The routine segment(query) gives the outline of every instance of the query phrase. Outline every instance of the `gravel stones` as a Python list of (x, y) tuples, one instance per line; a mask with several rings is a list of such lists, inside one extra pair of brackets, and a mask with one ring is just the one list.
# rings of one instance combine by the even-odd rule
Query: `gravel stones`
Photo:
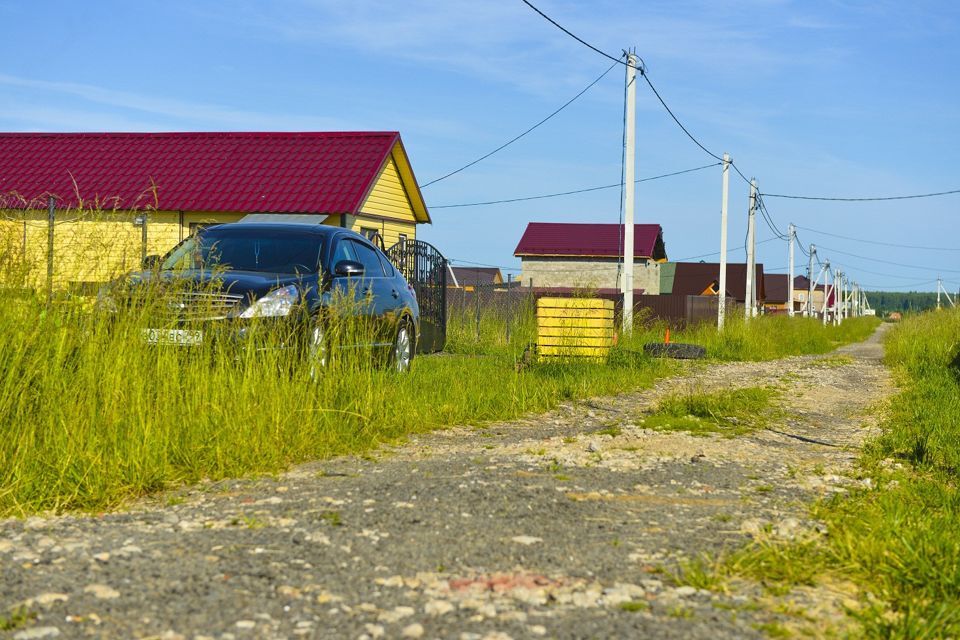
[[(891, 389), (888, 377), (877, 359), (877, 341), (844, 349), (854, 360), (840, 367), (817, 367), (815, 357), (691, 367), (686, 378), (665, 380), (654, 389), (561, 406), (548, 414), (479, 428), (463, 427), (418, 436), (374, 459), (343, 458), (300, 466), (279, 477), (221, 481), (179, 491), (177, 505), (148, 501), (125, 512), (96, 516), (38, 517), (0, 522), (0, 613), (24, 606), (29, 614), (11, 638), (139, 637), (234, 640), (246, 638), (529, 638), (637, 637), (722, 639), (761, 637), (755, 625), (793, 622), (795, 617), (764, 604), (762, 590), (745, 584), (724, 595), (677, 583), (672, 576), (680, 562), (769, 537), (791, 539), (823, 534), (822, 525), (810, 519), (803, 503), (849, 489), (878, 490), (849, 477), (855, 447), (873, 428), (867, 408)], [(828, 448), (764, 430), (732, 439), (645, 430), (641, 418), (660, 396), (684, 387), (709, 388), (780, 384), (787, 417), (777, 430), (843, 445)], [(813, 589), (794, 595), (817, 622), (842, 612), (846, 591), (836, 603)]]

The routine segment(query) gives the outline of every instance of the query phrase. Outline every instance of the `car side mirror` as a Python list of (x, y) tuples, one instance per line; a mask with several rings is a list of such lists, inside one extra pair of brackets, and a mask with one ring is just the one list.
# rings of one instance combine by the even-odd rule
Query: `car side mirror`
[(158, 268), (162, 262), (162, 257), (159, 255), (148, 255), (143, 258), (142, 263), (142, 268), (148, 270), (152, 270)]
[(364, 266), (358, 262), (350, 260), (342, 260), (335, 265), (334, 270), (334, 274), (339, 277), (358, 277), (364, 275)]

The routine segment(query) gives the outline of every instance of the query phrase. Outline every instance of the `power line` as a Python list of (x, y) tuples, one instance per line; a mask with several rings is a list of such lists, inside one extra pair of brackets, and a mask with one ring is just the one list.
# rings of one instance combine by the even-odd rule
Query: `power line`
[[(709, 253), (687, 257), (674, 260), (671, 262), (684, 262), (689, 260), (693, 260), (701, 258), (714, 256), (720, 254), (720, 251), (716, 251)], [(756, 246), (757, 245), (763, 244), (780, 239), (776, 237), (772, 237), (756, 242)], [(736, 248), (731, 246), (732, 247), (728, 247), (728, 252), (731, 252)]]
[[(516, 202), (550, 198), (577, 194), (622, 187), (623, 183), (618, 183), (563, 192), (490, 201), (444, 205), (436, 205), (430, 206), (430, 209), (437, 209), (482, 206)], [(633, 182), (637, 183), (645, 182), (694, 172), (717, 166), (720, 163), (713, 163), (711, 164), (655, 176), (638, 179)]]
[[(607, 53), (582, 39), (558, 23), (527, 0), (521, 1), (546, 20), (575, 40), (597, 53), (619, 64), (626, 66), (631, 66), (622, 60), (622, 56), (617, 58)], [(641, 57), (640, 60), (640, 67), (634, 67), (643, 75), (645, 65)]]
[[(675, 123), (692, 142), (708, 155), (719, 161), (723, 161), (722, 157), (713, 152), (700, 142), (680, 120), (666, 102), (649, 78), (644, 61), (640, 57), (640, 66), (634, 67), (647, 84), (657, 99)], [(622, 60), (622, 56), (617, 58), (584, 40), (560, 24), (555, 20), (532, 4), (529, 0), (520, 0), (547, 21), (573, 39), (595, 52), (624, 66), (632, 66)], [(730, 163), (743, 180), (749, 182), (745, 175), (732, 162)]]
[[(803, 200), (851, 202), (886, 201), (934, 197), (955, 194), (960, 194), (960, 189), (955, 189), (930, 193), (880, 197), (830, 197), (767, 193), (762, 195), (779, 198)], [(663, 98), (650, 79), (646, 71), (646, 66), (642, 59), (639, 67), (635, 67), (646, 82), (657, 99), (676, 124), (692, 142), (707, 154), (717, 160), (723, 159), (702, 144), (679, 119)], [(629, 66), (628, 64), (584, 40), (560, 24), (535, 6), (528, 0), (520, 0), (546, 20), (576, 41), (597, 53), (619, 64)], [(731, 164), (736, 172), (748, 184), (749, 180), (733, 161)]]
[(843, 239), (868, 244), (893, 247), (904, 249), (911, 249), (937, 251), (960, 251), (959, 247), (939, 247), (911, 245), (868, 240), (827, 232), (807, 227), (797, 226), (799, 228), (819, 234)]
[(913, 199), (934, 197), (955, 194), (960, 194), (960, 189), (946, 191), (898, 196), (874, 197), (828, 197), (765, 193), (764, 195), (769, 197), (802, 200), (825, 201), (854, 202), (885, 201)]
[(533, 131), (554, 117), (579, 98), (606, 76), (617, 64), (613, 64), (597, 78), (560, 107), (534, 125), (515, 137), (486, 154), (466, 164), (455, 170), (422, 185), (421, 188), (425, 188), (429, 186), (452, 176), (488, 158), (519, 140)]
[(876, 259), (831, 248), (821, 245), (825, 249), (831, 252), (869, 261), (899, 266), (905, 268), (920, 270), (930, 272), (960, 273), (960, 270), (955, 270), (933, 267), (920, 266), (895, 262), (888, 260)]

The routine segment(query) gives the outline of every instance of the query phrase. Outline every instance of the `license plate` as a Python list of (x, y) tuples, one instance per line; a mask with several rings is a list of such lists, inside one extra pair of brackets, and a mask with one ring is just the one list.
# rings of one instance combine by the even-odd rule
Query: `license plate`
[(161, 344), (183, 346), (195, 346), (203, 343), (203, 332), (199, 330), (169, 329), (144, 329), (144, 339), (149, 344)]

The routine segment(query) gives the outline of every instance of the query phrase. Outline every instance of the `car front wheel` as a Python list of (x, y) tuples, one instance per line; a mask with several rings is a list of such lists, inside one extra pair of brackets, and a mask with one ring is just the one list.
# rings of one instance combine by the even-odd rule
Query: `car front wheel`
[(391, 362), (392, 366), (397, 372), (404, 373), (410, 370), (411, 365), (414, 354), (413, 350), (414, 344), (414, 339), (409, 322), (402, 322), (399, 327), (396, 334), (391, 355)]
[(329, 362), (329, 350), (325, 331), (322, 325), (316, 324), (311, 328), (308, 340), (308, 345), (307, 354), (310, 376), (314, 379), (318, 378), (327, 367)]

